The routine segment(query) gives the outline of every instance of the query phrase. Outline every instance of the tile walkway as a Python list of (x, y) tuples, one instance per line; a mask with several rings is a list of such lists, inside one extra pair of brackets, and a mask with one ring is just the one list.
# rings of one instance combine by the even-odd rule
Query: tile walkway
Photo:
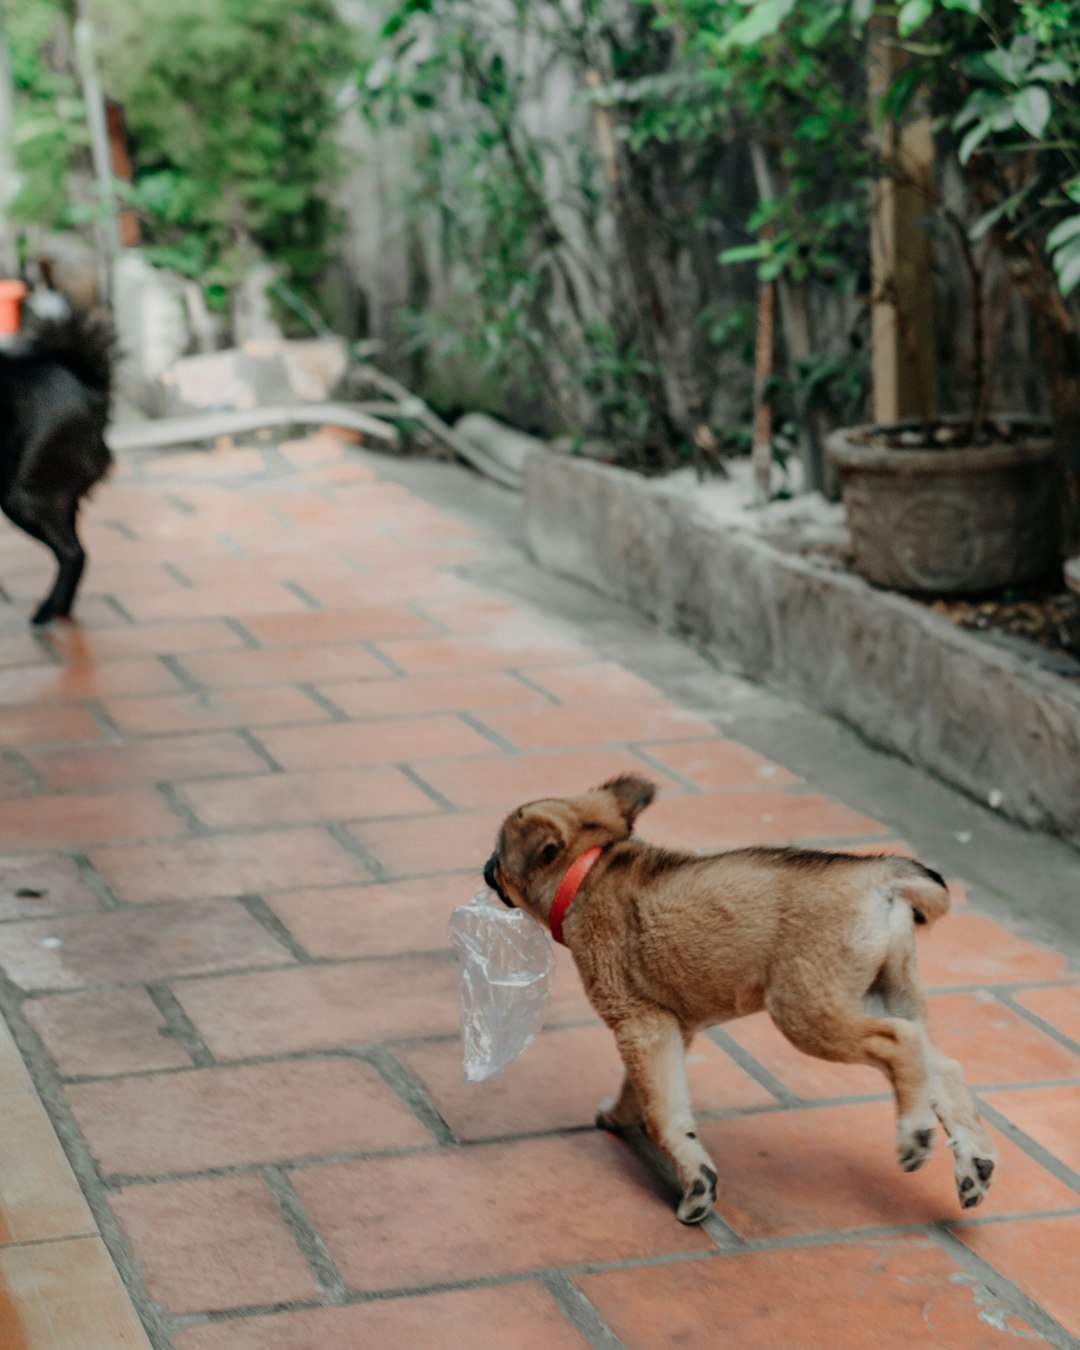
[[(961, 1219), (943, 1143), (926, 1169), (906, 1177), (894, 1166), (890, 1104), (877, 1074), (802, 1058), (758, 1017), (698, 1039), (690, 1069), (703, 1137), (721, 1166), (718, 1214), (701, 1230), (678, 1225), (667, 1186), (636, 1149), (590, 1127), (595, 1105), (618, 1081), (617, 1056), (563, 960), (546, 1032), (506, 1076), (480, 1088), (461, 1085), (454, 962), (444, 937), (449, 908), (471, 897), (501, 814), (526, 796), (578, 790), (626, 767), (653, 774), (664, 793), (642, 822), (646, 835), (685, 847), (783, 841), (903, 849), (889, 828), (731, 740), (540, 617), (466, 581), (454, 570), (486, 547), (481, 533), (379, 476), (378, 464), (325, 433), (300, 441), (131, 459), (87, 509), (90, 566), (76, 626), (33, 637), (24, 622), (49, 570), (38, 548), (8, 528), (0, 538), (0, 839), (0, 991), (14, 1038), (0, 1036), (0, 1350), (112, 1350), (145, 1344), (113, 1260), (158, 1350), (642, 1350), (730, 1346), (744, 1348), (1065, 1346), (1080, 1341), (1080, 986), (1065, 959), (964, 905), (921, 944), (937, 1032), (980, 1089), (1002, 1158), (986, 1209)], [(63, 1153), (14, 1044), (25, 1054), (67, 1150)]]

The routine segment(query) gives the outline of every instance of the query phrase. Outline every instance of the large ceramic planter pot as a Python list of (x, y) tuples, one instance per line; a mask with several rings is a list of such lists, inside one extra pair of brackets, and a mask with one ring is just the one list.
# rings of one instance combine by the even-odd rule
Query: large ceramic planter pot
[[(946, 595), (975, 594), (1038, 579), (1060, 565), (1059, 522), (1053, 445), (1046, 425), (1018, 419), (1007, 421), (1012, 440), (963, 448), (896, 445), (896, 440), (918, 441), (916, 422), (838, 430), (829, 437), (826, 451), (839, 470), (857, 569), (872, 583), (902, 591)], [(943, 440), (961, 420), (939, 419)]]

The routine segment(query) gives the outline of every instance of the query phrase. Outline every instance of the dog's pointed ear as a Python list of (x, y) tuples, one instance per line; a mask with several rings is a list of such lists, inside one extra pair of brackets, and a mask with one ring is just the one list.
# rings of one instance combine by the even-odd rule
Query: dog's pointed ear
[(653, 800), (656, 794), (656, 787), (651, 781), (633, 774), (623, 774), (604, 783), (600, 790), (610, 794), (626, 822), (628, 829), (632, 828), (637, 817)]

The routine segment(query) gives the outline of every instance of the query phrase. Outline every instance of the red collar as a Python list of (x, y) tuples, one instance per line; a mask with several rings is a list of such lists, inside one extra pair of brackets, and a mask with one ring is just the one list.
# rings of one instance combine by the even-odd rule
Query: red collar
[(573, 862), (565, 874), (556, 892), (552, 906), (549, 923), (552, 936), (560, 945), (566, 945), (563, 936), (563, 922), (566, 914), (574, 900), (582, 883), (603, 850), (598, 846), (594, 846), (583, 853)]

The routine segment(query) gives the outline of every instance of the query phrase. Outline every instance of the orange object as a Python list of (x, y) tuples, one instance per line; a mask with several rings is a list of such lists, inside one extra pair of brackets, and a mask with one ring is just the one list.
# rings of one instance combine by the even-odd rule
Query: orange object
[(0, 280), (0, 336), (16, 334), (19, 330), (21, 321), (21, 305), (28, 288), (23, 282), (16, 280)]

